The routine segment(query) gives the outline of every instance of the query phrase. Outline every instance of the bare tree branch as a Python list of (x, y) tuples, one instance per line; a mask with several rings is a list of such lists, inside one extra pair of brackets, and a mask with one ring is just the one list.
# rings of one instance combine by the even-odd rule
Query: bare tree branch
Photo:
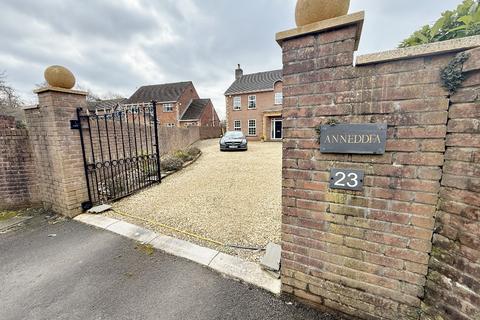
[(20, 108), (23, 104), (20, 98), (17, 94), (14, 88), (9, 85), (6, 80), (7, 76), (4, 70), (0, 74), (0, 107), (8, 109), (15, 109)]

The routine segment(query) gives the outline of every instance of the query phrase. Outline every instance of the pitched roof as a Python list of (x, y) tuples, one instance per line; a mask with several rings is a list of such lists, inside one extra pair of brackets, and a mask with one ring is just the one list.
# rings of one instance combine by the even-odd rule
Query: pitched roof
[(181, 121), (192, 120), (196, 120), (200, 119), (201, 116), (204, 111), (205, 108), (211, 100), (209, 99), (193, 99), (183, 114), (181, 118)]
[(116, 105), (124, 103), (127, 99), (125, 98), (115, 98), (117, 99), (112, 99), (96, 101), (89, 101), (88, 104), (88, 108), (89, 110), (98, 109), (110, 109), (116, 106)]
[(270, 91), (274, 90), (274, 84), (278, 81), (282, 81), (282, 70), (275, 70), (271, 71), (257, 73), (244, 75), (235, 81), (225, 93), (225, 95), (229, 95), (243, 93), (257, 92), (266, 91)]
[(186, 88), (192, 84), (191, 80), (187, 82), (183, 82), (163, 84), (143, 86), (138, 89), (126, 102), (126, 104), (141, 103), (145, 103), (150, 102), (154, 100), (158, 102), (176, 102), (180, 97)]

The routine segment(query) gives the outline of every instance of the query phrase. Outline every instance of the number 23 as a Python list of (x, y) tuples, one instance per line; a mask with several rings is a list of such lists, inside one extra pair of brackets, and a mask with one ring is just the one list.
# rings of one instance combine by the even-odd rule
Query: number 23
[(335, 175), (336, 179), (337, 178), (341, 177), (334, 183), (335, 186), (342, 187), (349, 186), (347, 187), (353, 188), (357, 187), (359, 184), (358, 175), (355, 173), (351, 173), (347, 175), (343, 172), (337, 172)]

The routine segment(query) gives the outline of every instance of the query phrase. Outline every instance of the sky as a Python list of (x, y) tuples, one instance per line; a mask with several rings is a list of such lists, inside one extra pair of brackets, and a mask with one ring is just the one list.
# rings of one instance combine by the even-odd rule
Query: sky
[[(237, 64), (241, 64), (245, 74), (282, 68), (280, 48), (274, 39), (277, 32), (294, 28), (295, 0), (91, 0), (0, 0), (0, 71), (6, 71), (8, 84), (12, 85), (29, 105), (37, 102), (32, 90), (44, 81), (42, 72), (50, 65), (63, 65), (74, 73), (79, 88), (89, 90), (102, 97), (107, 97), (118, 94), (128, 98), (139, 86), (182, 81), (193, 81), (201, 98), (211, 98), (221, 119), (225, 117), (225, 100), (223, 94), (234, 80), (234, 70)], [(455, 8), (462, 0), (351, 0), (350, 14), (364, 9), (366, 16), (358, 55), (393, 49), (405, 38), (422, 25), (434, 22), (443, 11)]]

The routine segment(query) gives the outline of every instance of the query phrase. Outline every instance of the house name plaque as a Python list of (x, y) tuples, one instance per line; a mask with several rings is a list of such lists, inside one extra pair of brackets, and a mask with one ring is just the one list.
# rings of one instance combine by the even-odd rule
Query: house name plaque
[(387, 133), (387, 124), (337, 124), (333, 125), (322, 125), (320, 128), (320, 151), (324, 153), (361, 154), (384, 154), (385, 150)]

